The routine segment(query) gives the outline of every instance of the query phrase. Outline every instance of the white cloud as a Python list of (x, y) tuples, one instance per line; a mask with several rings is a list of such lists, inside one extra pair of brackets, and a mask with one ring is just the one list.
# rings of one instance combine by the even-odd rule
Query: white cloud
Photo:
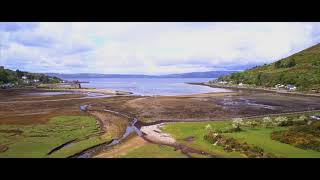
[(5, 58), (4, 65), (9, 64), (13, 67), (35, 71), (66, 72), (70, 73), (75, 72), (118, 73), (127, 74), (131, 73), (140, 74), (159, 74), (211, 70), (217, 68), (224, 68), (266, 63), (282, 58), (315, 44), (320, 40), (320, 23), (39, 23), (38, 27), (12, 31), (0, 31), (5, 36), (6, 50), (3, 54)]

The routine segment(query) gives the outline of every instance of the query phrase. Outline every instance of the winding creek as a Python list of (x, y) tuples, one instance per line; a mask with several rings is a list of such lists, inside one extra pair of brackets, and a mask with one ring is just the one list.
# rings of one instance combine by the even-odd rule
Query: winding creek
[[(107, 109), (101, 111), (106, 112), (108, 112), (116, 114), (124, 117), (129, 119), (133, 119), (129, 124), (126, 129), (125, 133), (123, 134), (121, 138), (117, 139), (113, 139), (111, 142), (107, 142), (90, 148), (80, 153), (73, 156), (71, 157), (74, 158), (90, 158), (96, 155), (100, 152), (104, 151), (110, 148), (111, 147), (121, 143), (121, 142), (129, 137), (129, 135), (133, 134), (133, 133), (141, 137), (143, 135), (139, 128), (135, 126), (139, 121), (137, 118), (132, 118), (122, 113), (110, 110), (105, 110)], [(87, 111), (92, 106), (90, 105), (83, 105), (79, 108), (83, 111)]]
[[(119, 115), (132, 120), (127, 127), (125, 132), (120, 139), (113, 139), (112, 141), (101, 144), (87, 149), (75, 155), (71, 156), (71, 158), (91, 158), (98, 154), (111, 148), (119, 144), (128, 138), (131, 134), (135, 134), (151, 143), (156, 144), (169, 146), (173, 147), (177, 150), (178, 149), (185, 155), (189, 158), (192, 158), (189, 153), (193, 153), (203, 155), (210, 157), (217, 157), (217, 156), (198, 150), (189, 147), (185, 145), (179, 143), (167, 144), (156, 142), (145, 138), (145, 134), (141, 131), (142, 125), (142, 124), (146, 125), (143, 123), (138, 119), (134, 117), (133, 118), (125, 114), (111, 110), (104, 109), (106, 110), (101, 110), (99, 111), (107, 112)], [(83, 111), (88, 111), (91, 106), (92, 105), (83, 105), (79, 108)], [(157, 123), (160, 124), (164, 124), (162, 123)]]

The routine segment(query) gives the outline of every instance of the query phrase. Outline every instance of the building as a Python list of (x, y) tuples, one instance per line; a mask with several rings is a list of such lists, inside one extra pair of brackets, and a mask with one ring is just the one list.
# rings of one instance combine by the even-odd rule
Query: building
[(276, 87), (274, 88), (279, 89), (286, 87), (285, 86), (281, 84), (278, 84), (274, 86)]
[(8, 83), (0, 85), (0, 87), (1, 89), (12, 88), (14, 87), (14, 84), (10, 83)]
[(28, 78), (26, 76), (22, 76), (22, 79), (25, 80)]
[(221, 81), (218, 83), (223, 84), (227, 84), (229, 82), (225, 81)]
[(310, 116), (310, 118), (316, 120), (320, 120), (320, 115), (313, 115), (315, 116)]
[(290, 91), (295, 91), (296, 90), (296, 86), (289, 84), (285, 87)]
[(71, 88), (80, 89), (81, 89), (81, 83), (77, 81), (74, 81), (70, 84)]

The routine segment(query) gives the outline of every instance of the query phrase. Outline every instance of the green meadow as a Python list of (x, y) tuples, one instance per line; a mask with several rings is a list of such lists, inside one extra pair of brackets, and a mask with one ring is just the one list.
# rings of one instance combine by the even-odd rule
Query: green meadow
[[(232, 128), (232, 121), (216, 121), (214, 122), (187, 122), (169, 123), (164, 127), (164, 131), (171, 134), (178, 142), (194, 148), (208, 152), (215, 155), (219, 157), (236, 158), (241, 158), (246, 156), (240, 152), (233, 151), (231, 152), (227, 152), (220, 146), (211, 144), (203, 138), (211, 129), (220, 130), (224, 130)], [(242, 130), (239, 132), (235, 132), (223, 133), (223, 135), (234, 138), (240, 142), (245, 142), (251, 145), (257, 146), (261, 148), (266, 152), (271, 153), (278, 157), (287, 158), (320, 158), (320, 152), (308, 149), (303, 149), (271, 139), (272, 132), (277, 131), (281, 131), (288, 130), (289, 127), (276, 127), (268, 128), (259, 126), (254, 128), (250, 127), (242, 127)], [(194, 141), (189, 141), (185, 140), (189, 137), (194, 137)]]

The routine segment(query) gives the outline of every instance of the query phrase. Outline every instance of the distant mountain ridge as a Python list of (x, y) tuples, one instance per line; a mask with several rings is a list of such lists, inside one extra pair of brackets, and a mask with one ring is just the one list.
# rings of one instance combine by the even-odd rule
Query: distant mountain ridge
[(142, 75), (122, 74), (97, 74), (85, 73), (69, 74), (49, 73), (45, 73), (50, 76), (55, 76), (63, 79), (64, 78), (219, 78), (217, 77), (228, 75), (239, 71), (208, 71), (206, 72), (198, 72), (184, 73), (178, 74), (158, 75)]

